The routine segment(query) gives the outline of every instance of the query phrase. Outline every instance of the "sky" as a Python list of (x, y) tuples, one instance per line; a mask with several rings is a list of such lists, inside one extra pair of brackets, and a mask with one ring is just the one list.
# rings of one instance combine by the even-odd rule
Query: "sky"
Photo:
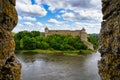
[(14, 29), (13, 32), (17, 32), (25, 30), (32, 31), (32, 30), (44, 32), (45, 27), (48, 27), (48, 29), (53, 30), (79, 30), (83, 28), (85, 28), (87, 33), (99, 33), (101, 25), (102, 18), (101, 7), (101, 0), (16, 0), (16, 9), (18, 13), (18, 23)]

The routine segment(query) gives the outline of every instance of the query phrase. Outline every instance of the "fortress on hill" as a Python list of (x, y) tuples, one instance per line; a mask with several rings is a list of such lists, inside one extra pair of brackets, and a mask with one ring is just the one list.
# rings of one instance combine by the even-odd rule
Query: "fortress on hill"
[(87, 38), (87, 34), (84, 28), (80, 30), (73, 30), (75, 31), (71, 30), (49, 30), (46, 26), (45, 31), (45, 36), (52, 35), (53, 34), (57, 34), (66, 35), (70, 35), (74, 37), (80, 37), (80, 38), (88, 48), (88, 49), (92, 49), (93, 51), (94, 47), (93, 49), (93, 44), (89, 42)]

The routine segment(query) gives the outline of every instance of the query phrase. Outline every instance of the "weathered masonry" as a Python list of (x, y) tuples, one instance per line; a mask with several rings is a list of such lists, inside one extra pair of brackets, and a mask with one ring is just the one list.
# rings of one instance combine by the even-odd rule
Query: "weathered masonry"
[(102, 27), (100, 35), (99, 44), (99, 50), (101, 54), (101, 58), (102, 57), (98, 64), (99, 64), (99, 71), (101, 78), (101, 80), (120, 80), (120, 0), (102, 0), (102, 6), (103, 18)]
[(74, 31), (70, 30), (49, 30), (46, 26), (45, 31), (45, 36), (51, 35), (54, 34), (59, 34), (66, 35), (70, 35), (74, 37), (78, 36), (79, 37), (82, 39), (80, 40), (87, 41), (87, 34), (84, 28), (81, 30), (72, 30)]
[(16, 26), (18, 19), (17, 13), (15, 9), (15, 6), (16, 0), (0, 0), (0, 80), (22, 80), (21, 73), (21, 66), (19, 62), (16, 58), (15, 54), (14, 53), (15, 45), (12, 32), (11, 32), (14, 27)]

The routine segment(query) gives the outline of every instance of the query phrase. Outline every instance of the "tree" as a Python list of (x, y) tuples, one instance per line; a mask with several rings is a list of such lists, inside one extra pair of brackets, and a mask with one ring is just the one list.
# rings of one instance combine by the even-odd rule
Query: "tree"
[(32, 37), (40, 36), (40, 32), (38, 31), (31, 31)]
[(94, 47), (94, 49), (97, 49), (98, 47), (98, 34), (89, 34), (88, 37), (88, 41), (92, 43)]
[(21, 39), (25, 36), (32, 37), (32, 34), (30, 32), (26, 31), (22, 31), (20, 32), (19, 32), (15, 34), (16, 38), (20, 40)]
[[(74, 50), (87, 49), (86, 45), (81, 41), (79, 37), (73, 37), (69, 35), (60, 35), (56, 34), (50, 35), (46, 37), (42, 35), (43, 36), (41, 36), (39, 31), (32, 31), (30, 32), (26, 31), (22, 31), (18, 33), (16, 33), (14, 37), (15, 37), (16, 48), (17, 50), (20, 49), (32, 50), (35, 49), (48, 49), (63, 50)], [(88, 40), (92, 41), (93, 37), (92, 36), (92, 40), (90, 36), (90, 39)]]
[(40, 41), (42, 42), (37, 42), (36, 47), (38, 49), (48, 49), (49, 48), (49, 44), (44, 41)]
[(20, 40), (16, 39), (15, 40), (15, 50), (20, 50), (21, 49), (20, 46)]
[(23, 49), (30, 50), (36, 49), (36, 39), (35, 38), (31, 38), (27, 36), (24, 36), (23, 39)]

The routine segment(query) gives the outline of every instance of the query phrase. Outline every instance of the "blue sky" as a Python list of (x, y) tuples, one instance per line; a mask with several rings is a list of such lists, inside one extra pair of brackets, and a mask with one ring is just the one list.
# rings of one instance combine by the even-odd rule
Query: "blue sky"
[(13, 32), (17, 32), (21, 31), (26, 30), (30, 31), (35, 30), (39, 31), (44, 32), (44, 28), (47, 26), (49, 29), (56, 30), (78, 30), (83, 28), (84, 27), (86, 29), (87, 33), (99, 33), (102, 19), (101, 6), (101, 0), (16, 0), (16, 7), (18, 14), (18, 16), (19, 20), (17, 25), (14, 29)]

